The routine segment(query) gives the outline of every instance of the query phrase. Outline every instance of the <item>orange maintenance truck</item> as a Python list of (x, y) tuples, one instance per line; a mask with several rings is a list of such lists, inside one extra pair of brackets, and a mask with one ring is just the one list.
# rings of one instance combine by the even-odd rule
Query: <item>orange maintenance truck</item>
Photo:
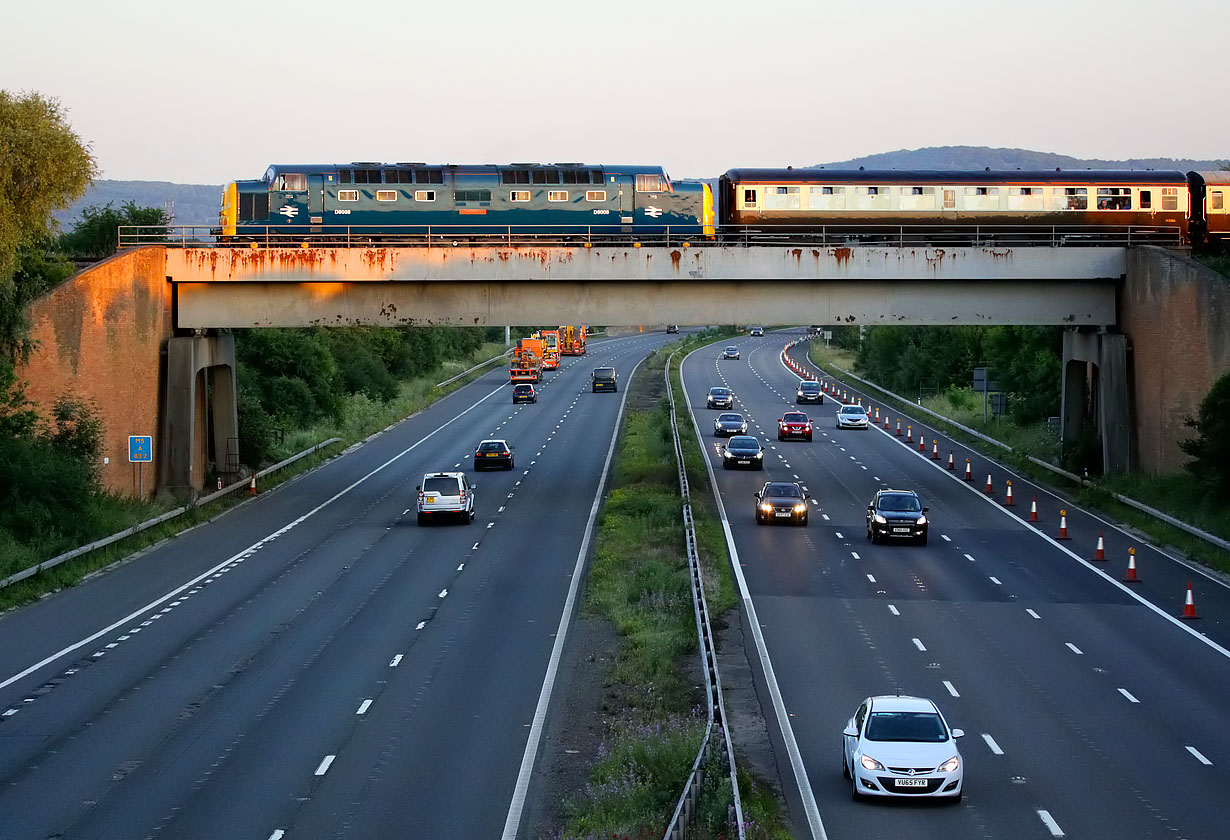
[(560, 335), (558, 330), (543, 330), (537, 335), (544, 341), (544, 355), (542, 365), (543, 370), (555, 370), (559, 368), (560, 362)]
[(509, 371), (511, 383), (519, 383), (523, 382), (536, 383), (540, 381), (545, 347), (543, 340), (531, 338), (519, 339), (514, 349)]
[(585, 354), (586, 336), (586, 328), (583, 324), (579, 326), (559, 326), (560, 346), (561, 355), (581, 355)]

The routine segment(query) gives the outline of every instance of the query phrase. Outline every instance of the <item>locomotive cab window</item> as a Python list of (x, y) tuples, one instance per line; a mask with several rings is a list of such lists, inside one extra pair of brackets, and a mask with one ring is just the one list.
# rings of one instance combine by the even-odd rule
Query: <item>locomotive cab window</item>
[(306, 175), (301, 173), (284, 173), (277, 175), (272, 184), (272, 189), (283, 191), (307, 191)]
[(665, 180), (661, 175), (655, 174), (637, 174), (636, 179), (635, 188), (636, 192), (644, 192), (655, 193), (668, 192), (669, 188)]

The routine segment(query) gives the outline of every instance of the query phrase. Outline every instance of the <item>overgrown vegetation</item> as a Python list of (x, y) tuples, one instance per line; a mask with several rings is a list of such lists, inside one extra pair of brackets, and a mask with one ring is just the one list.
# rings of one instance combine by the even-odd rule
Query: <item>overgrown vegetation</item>
[[(630, 409), (625, 418), (610, 491), (600, 522), (590, 569), (584, 608), (613, 622), (622, 638), (613, 669), (613, 691), (621, 700), (611, 706), (604, 739), (583, 795), (566, 804), (567, 821), (562, 838), (659, 838), (668, 823), (703, 738), (706, 716), (695, 688), (697, 641), (682, 528), (682, 508), (663, 374), (667, 353), (659, 350), (643, 366), (628, 398), (645, 393), (652, 408)], [(736, 600), (724, 540), (711, 499), (708, 478), (693, 431), (682, 423), (681, 436), (684, 448), (699, 549), (705, 569), (706, 596), (712, 616), (735, 606)], [(691, 838), (714, 838), (731, 836), (729, 781), (713, 750)], [(746, 774), (740, 780), (750, 838), (785, 838), (776, 800)], [(687, 349), (734, 333), (716, 331), (688, 339)]]

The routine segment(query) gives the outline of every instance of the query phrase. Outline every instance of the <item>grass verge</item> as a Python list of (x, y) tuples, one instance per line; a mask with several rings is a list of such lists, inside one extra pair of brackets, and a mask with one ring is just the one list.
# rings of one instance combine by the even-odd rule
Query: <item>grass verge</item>
[[(608, 496), (599, 522), (582, 609), (610, 621), (621, 634), (608, 695), (619, 699), (607, 704), (604, 736), (583, 792), (565, 805), (566, 820), (560, 838), (659, 838), (667, 825), (699, 748), (706, 720), (702, 694), (697, 694), (697, 640), (682, 531), (682, 509), (663, 374), (670, 348), (652, 354), (632, 384)], [(698, 455), (686, 463), (709, 608), (714, 616), (736, 604), (725, 544), (709, 490), (708, 476)], [(714, 750), (690, 838), (727, 837), (732, 832), (729, 790)], [(768, 788), (745, 774), (740, 776), (740, 789), (755, 793), (745, 805), (745, 819), (755, 840), (789, 837), (781, 823), (779, 804)], [(710, 331), (680, 343), (688, 349), (735, 333)], [(680, 424), (684, 453), (700, 453), (691, 425)]]
[[(1221, 538), (1230, 540), (1230, 510), (1213, 502), (1184, 474), (1153, 476), (1142, 473), (1122, 476), (1107, 476), (1082, 486), (1068, 485), (1075, 499), (1083, 505), (1102, 511), (1118, 521), (1129, 525), (1155, 543), (1171, 547), (1188, 558), (1219, 571), (1230, 573), (1230, 553), (1116, 500), (1115, 494), (1130, 498)], [(983, 422), (981, 400), (970, 391), (954, 391), (921, 401), (924, 407), (1013, 447), (1011, 453), (973, 437), (946, 423), (937, 423), (948, 435), (989, 456), (1009, 463), (1020, 472), (1041, 484), (1051, 485), (1065, 480), (1029, 461), (1025, 454), (1053, 463), (1058, 462), (1060, 439), (1043, 424), (1020, 426), (1005, 420)], [(823, 369), (840, 372), (854, 370), (854, 353), (813, 343), (809, 348), (809, 358)], [(877, 395), (876, 402), (906, 410), (910, 403)]]
[[(343, 438), (339, 447), (307, 457), (261, 480), (261, 490), (267, 490), (314, 468), (345, 447), (405, 419), (491, 369), (486, 367), (441, 388), (435, 385), (505, 351), (503, 344), (486, 344), (465, 358), (445, 363), (430, 375), (402, 383), (398, 396), (387, 403), (375, 402), (362, 393), (345, 398), (341, 421), (289, 432), (276, 452), (276, 461), (294, 454), (332, 437)], [(211, 519), (248, 498), (242, 491), (204, 506), (191, 505), (180, 517), (0, 589), (0, 611), (35, 600), (50, 592), (75, 585), (89, 574)], [(180, 503), (168, 498), (143, 501), (111, 494), (98, 494), (91, 501), (95, 531), (85, 542), (101, 539), (178, 507)], [(0, 537), (0, 579), (75, 548), (49, 533), (38, 545), (20, 544)]]

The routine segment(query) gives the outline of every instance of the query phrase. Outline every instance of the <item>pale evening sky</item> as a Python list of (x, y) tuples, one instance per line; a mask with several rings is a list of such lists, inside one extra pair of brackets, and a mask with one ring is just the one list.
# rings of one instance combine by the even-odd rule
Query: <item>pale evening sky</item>
[(898, 149), (954, 144), (1016, 147), (1088, 157), (1229, 158), (1230, 1), (1208, 0), (1162, 3), (1151, 0), (1046, 0), (1011, 4), (972, 0), (822, 2), (818, 0), (624, 0), (608, 3), (507, 0), (191, 3), (169, 0), (0, 0), (0, 88), (58, 97), (75, 131), (91, 145), (104, 178), (211, 184), (260, 176), (269, 163), (326, 163), (358, 160), (451, 163), (559, 162), (663, 164), (674, 177), (713, 177), (734, 166), (802, 166)]

